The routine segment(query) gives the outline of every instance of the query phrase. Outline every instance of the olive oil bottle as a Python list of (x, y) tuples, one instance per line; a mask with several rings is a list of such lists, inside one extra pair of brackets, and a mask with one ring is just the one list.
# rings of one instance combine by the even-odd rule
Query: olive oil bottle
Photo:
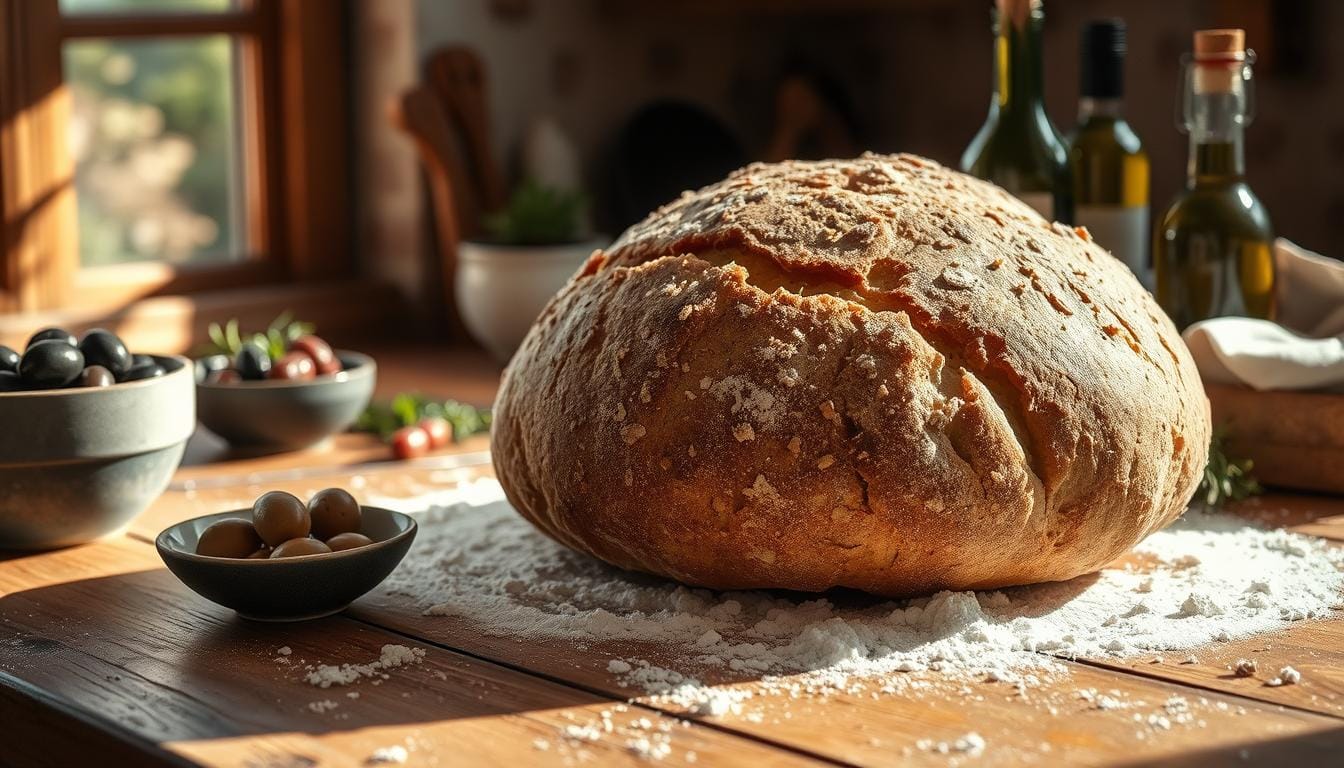
[(1087, 227), (1096, 241), (1127, 265), (1150, 291), (1154, 287), (1148, 254), (1151, 237), (1149, 217), (1149, 160), (1142, 143), (1123, 116), (1124, 70), (1126, 51), (1126, 25), (1121, 19), (1108, 19), (1089, 23), (1082, 32), (1081, 48), (1079, 122), (1069, 138), (1068, 155), (1073, 188), (1074, 223)]
[(995, 0), (994, 19), (995, 44), (993, 93), (987, 119), (964, 153), (961, 162), (963, 171), (998, 184), (1048, 218), (1072, 224), (1073, 214), (1066, 149), (1058, 132), (1046, 113), (1043, 96), (1042, 51), (1041, 35), (1044, 17), (1041, 0)]
[(1264, 318), (1272, 316), (1275, 276), (1269, 214), (1245, 181), (1244, 129), (1253, 118), (1252, 66), (1255, 53), (1245, 48), (1243, 30), (1204, 30), (1196, 33), (1193, 56), (1186, 57), (1181, 122), (1190, 139), (1187, 184), (1155, 229), (1154, 246), (1158, 301), (1180, 329), (1205, 318), (1231, 315)]

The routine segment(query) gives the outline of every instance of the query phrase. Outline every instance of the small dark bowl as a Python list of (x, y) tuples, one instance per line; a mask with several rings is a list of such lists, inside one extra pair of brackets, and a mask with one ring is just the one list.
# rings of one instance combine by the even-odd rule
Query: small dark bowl
[(176, 469), (196, 422), (191, 364), (183, 357), (156, 356), (154, 360), (166, 369), (163, 376), (96, 388), (74, 388), (0, 393), (0, 545), (0, 549), (40, 549), (67, 546), (90, 541), (122, 527), (145, 508), (164, 490)]
[(305, 381), (268, 380), (230, 383), (202, 383), (197, 385), (197, 413), (202, 424), (235, 447), (271, 452), (301, 449), (315, 444), (350, 427), (367, 406), (374, 390), (377, 368), (373, 358), (359, 353), (344, 350), (336, 352), (346, 370)]
[(211, 524), (227, 518), (251, 519), (251, 509), (236, 510), (203, 516), (170, 526), (156, 537), (156, 548), (167, 566), (187, 587), (209, 600), (232, 609), (247, 619), (281, 622), (312, 619), (336, 613), (383, 581), (403, 559), (417, 534), (417, 524), (409, 515), (381, 508), (364, 506), (362, 532), (374, 541), (372, 545), (326, 554), (273, 559), (236, 559), (195, 555), (199, 535)]

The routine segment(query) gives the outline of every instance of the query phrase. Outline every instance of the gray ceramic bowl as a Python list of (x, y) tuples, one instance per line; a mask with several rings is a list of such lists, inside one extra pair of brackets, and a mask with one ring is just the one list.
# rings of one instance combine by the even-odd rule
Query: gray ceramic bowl
[(310, 446), (351, 426), (369, 403), (376, 381), (376, 364), (371, 357), (356, 352), (337, 351), (345, 370), (306, 381), (269, 380), (197, 385), (197, 409), (200, 420), (208, 429), (238, 448), (272, 451), (294, 450)]
[(182, 357), (155, 357), (168, 373), (161, 377), (101, 387), (0, 393), (0, 545), (0, 549), (43, 549), (83, 543), (118, 529), (149, 505), (164, 490), (181, 459), (186, 442), (195, 427), (192, 363)]
[(155, 544), (167, 567), (187, 586), (205, 598), (232, 609), (245, 618), (264, 621), (297, 621), (335, 614), (383, 581), (400, 563), (414, 539), (418, 527), (411, 516), (386, 509), (364, 506), (362, 532), (375, 541), (372, 545), (328, 554), (258, 560), (209, 557), (194, 554), (199, 536), (210, 524), (228, 518), (250, 519), (251, 509), (236, 510), (203, 516), (171, 526), (158, 535)]

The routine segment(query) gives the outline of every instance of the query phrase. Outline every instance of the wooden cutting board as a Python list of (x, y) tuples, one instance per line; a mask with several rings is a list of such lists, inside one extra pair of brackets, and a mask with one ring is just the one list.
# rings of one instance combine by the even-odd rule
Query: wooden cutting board
[(1304, 490), (1344, 493), (1344, 394), (1280, 391), (1263, 392), (1241, 387), (1207, 384), (1205, 388), (1211, 404), (1213, 423), (1226, 429), (1226, 448), (1229, 456), (1250, 459), (1254, 462), (1253, 474), (1264, 484)]

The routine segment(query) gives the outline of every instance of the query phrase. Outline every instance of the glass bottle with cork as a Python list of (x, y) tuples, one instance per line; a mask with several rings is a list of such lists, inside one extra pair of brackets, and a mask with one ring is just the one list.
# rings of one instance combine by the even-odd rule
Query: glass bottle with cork
[(1041, 0), (995, 0), (994, 21), (995, 42), (993, 95), (986, 121), (965, 151), (961, 161), (962, 171), (996, 183), (1048, 218), (1072, 224), (1073, 212), (1066, 150), (1059, 133), (1044, 110), (1041, 35), (1044, 19)]
[(1154, 246), (1158, 302), (1181, 330), (1196, 321), (1219, 316), (1243, 316), (1265, 318), (1272, 316), (1275, 278), (1271, 225), (1267, 211), (1245, 180), (1244, 129), (1253, 119), (1252, 66), (1255, 54), (1246, 48), (1243, 29), (1220, 29), (1195, 32), (1193, 55), (1185, 57), (1185, 75), (1180, 124), (1190, 138), (1187, 184), (1155, 229)]
[(1149, 160), (1142, 143), (1123, 116), (1124, 66), (1127, 49), (1126, 24), (1118, 18), (1093, 21), (1084, 27), (1081, 38), (1080, 100), (1078, 124), (1070, 135), (1068, 155), (1073, 186), (1075, 224), (1086, 226), (1095, 240), (1128, 266), (1148, 290), (1154, 288), (1148, 254), (1151, 237), (1149, 218)]

